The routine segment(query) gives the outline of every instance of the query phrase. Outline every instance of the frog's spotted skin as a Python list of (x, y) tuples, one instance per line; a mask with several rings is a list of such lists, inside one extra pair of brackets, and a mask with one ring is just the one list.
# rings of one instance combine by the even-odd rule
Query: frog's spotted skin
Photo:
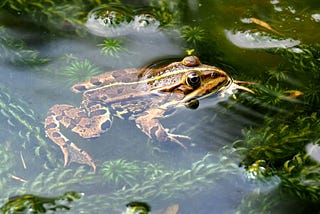
[[(92, 138), (97, 137), (111, 127), (111, 117), (110, 113), (107, 108), (103, 109), (99, 109), (91, 112), (90, 117), (87, 116), (87, 112), (83, 109), (74, 107), (70, 105), (56, 105), (49, 109), (47, 117), (45, 121), (46, 126), (45, 127), (47, 136), (51, 139), (54, 139), (54, 142), (59, 145), (64, 154), (64, 163), (66, 167), (69, 161), (69, 154), (71, 157), (70, 161), (74, 161), (92, 166), (95, 171), (96, 167), (92, 159), (88, 153), (80, 149), (73, 143), (68, 140), (64, 135), (60, 133), (60, 124), (70, 129), (84, 138)], [(91, 108), (92, 110), (95, 108)]]
[(120, 78), (122, 83), (127, 82), (138, 81), (139, 79), (137, 74), (138, 74), (140, 70), (136, 69), (125, 69), (123, 70), (113, 71), (104, 73), (100, 75), (93, 77), (87, 81), (85, 82), (79, 83), (72, 86), (71, 89), (74, 93), (80, 93), (90, 89), (98, 88), (99, 87), (113, 83), (117, 83)]
[(138, 128), (149, 137), (163, 143), (168, 142), (172, 142), (185, 147), (181, 141), (189, 139), (188, 136), (170, 134), (162, 125), (159, 120), (169, 115), (179, 106), (184, 105), (190, 108), (197, 108), (199, 104), (199, 99), (206, 97), (212, 94), (223, 94), (231, 90), (238, 89), (246, 90), (252, 92), (251, 90), (236, 84), (246, 82), (233, 81), (226, 72), (216, 67), (202, 64), (198, 58), (194, 56), (188, 56), (180, 62), (175, 62), (161, 68), (155, 69), (127, 69), (109, 72), (103, 74), (92, 78), (88, 81), (76, 84), (70, 88), (74, 93), (83, 93), (83, 100), (79, 108), (65, 104), (58, 104), (50, 108), (47, 116), (45, 120), (45, 131), (47, 136), (55, 143), (59, 145), (64, 155), (64, 165), (66, 166), (71, 162), (76, 162), (82, 164), (87, 164), (96, 170), (96, 166), (93, 160), (87, 152), (79, 148), (65, 136), (61, 133), (60, 129), (61, 125), (69, 129), (84, 138), (93, 138), (98, 137), (109, 129), (112, 124), (113, 116), (122, 119), (134, 120)]

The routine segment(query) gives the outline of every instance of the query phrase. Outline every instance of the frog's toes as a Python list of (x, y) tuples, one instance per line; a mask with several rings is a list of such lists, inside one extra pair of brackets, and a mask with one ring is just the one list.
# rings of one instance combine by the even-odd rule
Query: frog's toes
[(71, 144), (66, 144), (68, 149), (68, 151), (67, 158), (65, 154), (65, 166), (69, 165), (71, 162), (75, 162), (80, 164), (84, 164), (88, 165), (92, 167), (94, 172), (96, 171), (96, 166), (93, 160), (89, 154), (85, 151), (76, 146), (74, 143), (69, 143)]
[(187, 136), (181, 135), (177, 135), (168, 133), (168, 137), (167, 135), (168, 141), (169, 141), (177, 144), (185, 149), (187, 149), (187, 147), (179, 140), (191, 140), (191, 138)]

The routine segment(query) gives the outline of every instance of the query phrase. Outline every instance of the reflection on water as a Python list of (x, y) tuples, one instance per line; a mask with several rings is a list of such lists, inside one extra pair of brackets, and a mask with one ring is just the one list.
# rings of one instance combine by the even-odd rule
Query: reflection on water
[(158, 21), (154, 15), (146, 13), (142, 13), (138, 10), (127, 11), (129, 10), (126, 8), (115, 8), (108, 6), (104, 6), (102, 7), (96, 8), (90, 12), (86, 21), (85, 25), (90, 32), (91, 33), (99, 36), (106, 37), (122, 36), (138, 32), (143, 34), (146, 33), (155, 33), (159, 31), (158, 28), (160, 25), (160, 21)]
[(254, 48), (258, 49), (265, 48), (286, 48), (293, 47), (299, 44), (301, 42), (290, 39), (279, 40), (271, 38), (272, 37), (265, 36), (258, 32), (254, 33), (248, 32), (238, 32), (234, 33), (229, 31), (225, 31), (227, 37), (231, 42), (239, 47), (244, 48)]
[(306, 145), (306, 150), (308, 154), (309, 154), (312, 159), (318, 162), (320, 162), (320, 148), (318, 144), (316, 143), (310, 143)]
[[(33, 0), (27, 2), (8, 0), (0, 4), (0, 85), (0, 134), (1, 138), (0, 151), (0, 185), (2, 210), (10, 210), (9, 206), (48, 208), (71, 208), (72, 213), (100, 212), (115, 213), (132, 213), (139, 206), (125, 207), (129, 202), (138, 201), (147, 202), (152, 208), (152, 213), (176, 213), (178, 208), (181, 213), (289, 213), (315, 212), (320, 198), (319, 179), (318, 147), (320, 126), (319, 113), (320, 92), (319, 81), (319, 44), (318, 15), (319, 5), (317, 1), (165, 1), (124, 1), (112, 5), (105, 1), (80, 1), (73, 3), (63, 0), (58, 3), (41, 2)], [(192, 138), (185, 151), (179, 148), (149, 140), (130, 121), (114, 120), (112, 129), (98, 139), (89, 139), (84, 141), (66, 130), (66, 136), (92, 155), (98, 166), (95, 175), (88, 167), (72, 164), (63, 169), (63, 157), (58, 148), (45, 137), (43, 123), (48, 108), (58, 103), (78, 106), (82, 97), (68, 91), (71, 85), (107, 71), (142, 67), (160, 59), (182, 59), (186, 54), (198, 56), (203, 63), (220, 67), (228, 72), (233, 78), (257, 83), (248, 87), (255, 93), (238, 92), (234, 97), (225, 96), (218, 105), (214, 96), (200, 102), (198, 110), (181, 109), (169, 118), (159, 118), (171, 133), (180, 133)], [(80, 198), (73, 196), (72, 200), (63, 193), (73, 191), (84, 193)]]

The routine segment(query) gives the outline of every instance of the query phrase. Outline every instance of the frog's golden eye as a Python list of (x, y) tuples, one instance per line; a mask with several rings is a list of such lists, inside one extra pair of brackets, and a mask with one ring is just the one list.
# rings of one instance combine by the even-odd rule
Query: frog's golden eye
[(195, 88), (199, 87), (201, 83), (201, 78), (198, 73), (194, 72), (190, 72), (192, 73), (189, 73), (186, 79), (186, 83), (187, 85), (192, 87)]

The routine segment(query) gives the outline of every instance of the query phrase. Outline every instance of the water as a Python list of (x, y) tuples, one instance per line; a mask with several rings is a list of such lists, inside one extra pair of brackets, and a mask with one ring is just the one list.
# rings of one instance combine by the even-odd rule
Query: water
[[(31, 1), (25, 5), (11, 0), (0, 3), (0, 44), (1, 82), (0, 107), (1, 165), (0, 178), (1, 204), (8, 204), (3, 210), (16, 208), (60, 213), (66, 210), (49, 202), (69, 207), (71, 213), (129, 213), (131, 208), (125, 205), (133, 201), (144, 202), (150, 205), (153, 213), (178, 213), (167, 209), (179, 209), (179, 213), (289, 213), (316, 212), (319, 199), (319, 156), (318, 147), (320, 126), (318, 105), (320, 101), (319, 76), (319, 18), (320, 4), (316, 1), (183, 1), (126, 1), (101, 5), (93, 1), (80, 1), (76, 4), (63, 1), (54, 4)], [(172, 133), (190, 136), (192, 140), (186, 143), (188, 151), (173, 145), (161, 145), (155, 140), (150, 140), (136, 127), (134, 122), (114, 119), (111, 130), (96, 139), (83, 139), (66, 129), (62, 130), (65, 135), (92, 156), (97, 165), (97, 173), (93, 173), (90, 167), (74, 163), (64, 169), (63, 156), (59, 147), (45, 137), (43, 125), (48, 109), (56, 104), (80, 105), (81, 95), (72, 93), (69, 89), (73, 84), (103, 72), (128, 68), (139, 68), (147, 65), (179, 60), (189, 54), (197, 55), (203, 63), (218, 66), (227, 71), (234, 79), (255, 82), (255, 85), (247, 86), (256, 93), (241, 92), (220, 102), (214, 97), (202, 100), (197, 111), (181, 108), (172, 116), (160, 121)]]

